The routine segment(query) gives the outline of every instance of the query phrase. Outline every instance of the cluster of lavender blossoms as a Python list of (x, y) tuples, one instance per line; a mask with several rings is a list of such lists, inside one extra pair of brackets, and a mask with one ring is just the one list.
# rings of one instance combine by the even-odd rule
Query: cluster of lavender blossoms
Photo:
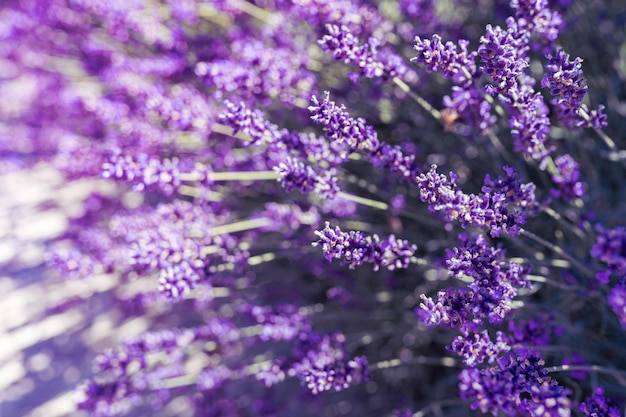
[[(57, 389), (72, 391), (72, 416), (445, 416), (619, 417), (626, 404), (626, 120), (625, 13), (622, 1), (589, 2), (572, 0), (448, 1), (426, 0), (144, 0), (101, 2), (89, 0), (6, 0), (0, 8), (0, 174), (25, 173), (45, 165), (60, 174), (66, 187), (87, 190), (72, 208), (52, 199), (39, 208), (64, 210), (68, 227), (46, 245), (43, 287), (67, 281), (73, 287), (101, 281), (99, 289), (44, 302), (48, 318), (72, 312), (86, 324), (65, 341), (81, 352), (80, 375)], [(88, 343), (105, 316), (115, 334)], [(38, 405), (19, 396), (12, 400), (24, 416)]]

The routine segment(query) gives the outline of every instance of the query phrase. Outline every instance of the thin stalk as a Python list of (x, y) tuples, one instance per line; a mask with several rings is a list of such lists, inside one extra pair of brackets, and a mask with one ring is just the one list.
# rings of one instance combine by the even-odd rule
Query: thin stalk
[(427, 102), (426, 100), (411, 90), (410, 86), (403, 81), (397, 77), (394, 77), (392, 81), (397, 86), (403, 91), (407, 94), (417, 103), (428, 112), (437, 120), (442, 121), (441, 113)]
[(272, 223), (272, 219), (261, 217), (232, 223), (213, 227), (208, 232), (209, 236), (213, 236), (238, 232), (255, 229), (268, 226)]
[(386, 203), (358, 196), (353, 195), (345, 192), (340, 192), (336, 195), (345, 199), (364, 205), (375, 208), (381, 210), (388, 210), (389, 206)]
[(595, 274), (588, 268), (572, 256), (567, 253), (560, 247), (524, 229), (521, 229), (521, 234), (550, 249), (556, 253), (562, 256), (578, 268), (586, 275), (590, 278), (595, 278)]
[(626, 371), (624, 371), (597, 365), (559, 365), (561, 366), (556, 366), (545, 368), (548, 373), (564, 372), (577, 371), (584, 371), (600, 373), (608, 374), (614, 377), (622, 386), (626, 386)]

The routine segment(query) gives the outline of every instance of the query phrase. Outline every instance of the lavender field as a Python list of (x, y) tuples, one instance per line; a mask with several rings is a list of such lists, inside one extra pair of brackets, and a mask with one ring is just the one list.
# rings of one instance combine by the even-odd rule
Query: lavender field
[(5, 0), (0, 5), (0, 416), (259, 417), (307, 416), (444, 417), (463, 416), (618, 417), (626, 414), (626, 5), (623, 0)]

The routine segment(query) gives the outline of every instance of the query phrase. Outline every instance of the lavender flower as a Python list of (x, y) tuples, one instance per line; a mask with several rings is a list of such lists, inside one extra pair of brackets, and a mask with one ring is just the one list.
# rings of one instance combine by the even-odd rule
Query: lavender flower
[(314, 191), (325, 199), (331, 199), (335, 197), (339, 189), (336, 183), (337, 179), (333, 170), (326, 172), (322, 175), (317, 174), (311, 167), (294, 158), (288, 158), (273, 169), (280, 175), (281, 185), (288, 191), (297, 189), (303, 193), (309, 193)]
[(474, 61), (477, 53), (468, 51), (469, 41), (463, 39), (458, 41), (458, 46), (450, 41), (443, 44), (440, 35), (433, 35), (431, 39), (423, 39), (418, 36), (415, 39), (415, 44), (414, 48), (417, 52), (417, 56), (410, 61), (425, 64), (428, 71), (433, 72), (441, 70), (444, 76), (451, 79), (458, 85), (468, 86), (471, 82), (477, 70)]
[(481, 71), (490, 76), (495, 86), (490, 85), (486, 87), (486, 91), (492, 95), (498, 92), (506, 92), (516, 84), (518, 78), (524, 69), (529, 66), (527, 59), (528, 41), (526, 33), (520, 32), (514, 19), (510, 17), (507, 21), (508, 30), (504, 30), (498, 26), (494, 27), (487, 25), (485, 35), (481, 37), (481, 44), (478, 50), (478, 54), (484, 62), (484, 66), (480, 67)]
[(345, 338), (342, 334), (336, 334), (317, 337), (313, 335), (311, 339), (307, 341), (306, 353), (302, 360), (292, 368), (304, 385), (315, 394), (332, 389), (338, 391), (346, 389), (353, 383), (358, 383), (369, 379), (367, 360), (363, 357), (358, 357), (346, 361), (344, 349)]
[(578, 410), (588, 417), (594, 416), (603, 417), (619, 417), (620, 413), (618, 409), (610, 404), (608, 400), (604, 395), (604, 391), (602, 387), (597, 387), (592, 396), (585, 399), (580, 405)]
[(408, 71), (401, 58), (394, 54), (382, 54), (378, 49), (381, 43), (375, 38), (369, 38), (366, 44), (359, 46), (358, 40), (344, 24), (340, 27), (330, 24), (325, 26), (328, 34), (317, 42), (323, 50), (332, 54), (333, 59), (354, 65), (361, 70), (361, 75), (370, 78), (385, 78), (402, 77)]
[(597, 234), (596, 241), (590, 252), (592, 257), (601, 261), (608, 265), (607, 270), (596, 273), (596, 278), (604, 284), (608, 284), (611, 274), (618, 274), (620, 277), (626, 275), (626, 229), (620, 226), (613, 229), (607, 229), (600, 225), (596, 225)]
[(402, 239), (398, 239), (393, 235), (382, 241), (377, 235), (365, 236), (360, 232), (351, 231), (347, 233), (343, 232), (339, 227), (331, 228), (327, 221), (325, 228), (314, 233), (321, 239), (313, 243), (314, 246), (321, 246), (326, 259), (330, 262), (334, 259), (343, 259), (343, 263), (347, 263), (351, 269), (365, 263), (371, 263), (375, 271), (381, 267), (385, 267), (390, 270), (408, 268), (411, 262), (411, 258), (417, 249), (417, 245), (412, 245)]
[[(80, 373), (77, 408), (96, 416), (184, 413), (195, 416), (380, 415), (464, 414), (454, 394), (457, 375), (460, 397), (475, 409), (494, 414), (567, 417), (578, 407), (562, 383), (581, 376), (564, 364), (591, 360), (576, 390), (592, 396), (579, 405), (580, 414), (617, 416), (598, 384), (610, 394), (619, 390), (621, 361), (626, 298), (621, 192), (620, 89), (607, 93), (598, 88), (625, 82), (619, 61), (620, 39), (606, 31), (623, 25), (617, 3), (533, 0), (469, 2), (398, 1), (396, 6), (364, 0), (180, 0), (149, 1), (7, 0), (0, 9), (0, 182), (3, 198), (0, 210), (0, 284), (7, 294), (0, 304), (19, 304), (19, 315), (7, 315), (4, 331), (16, 340), (4, 354), (16, 352), (20, 378), (4, 378), (4, 401), (19, 414), (41, 413), (40, 398), (64, 398), (68, 383)], [(580, 62), (554, 46), (559, 42), (593, 63), (585, 74), (593, 81), (587, 89)], [(443, 76), (423, 79), (402, 58), (414, 46), (413, 63)], [(55, 237), (46, 215), (67, 218), (67, 229)], [(44, 249), (52, 274), (39, 274), (38, 256)], [(348, 75), (324, 59), (323, 53), (352, 67)], [(536, 88), (537, 80), (551, 92), (550, 104)], [(589, 222), (613, 225), (596, 229), (595, 241)], [(610, 103), (591, 110), (585, 100)], [(600, 28), (589, 49), (589, 28)], [(94, 345), (110, 346), (98, 355), (90, 350)], [(41, 381), (55, 381), (41, 396)], [(603, 155), (595, 134), (611, 152)], [(551, 109), (561, 125), (551, 127)], [(550, 353), (545, 360), (531, 346)], [(92, 373), (83, 365), (95, 357)]]
[(583, 85), (585, 80), (582, 70), (582, 59), (577, 58), (570, 62), (570, 54), (566, 54), (562, 48), (558, 48), (555, 56), (549, 56), (549, 62), (546, 66), (546, 71), (541, 83), (542, 87), (550, 88), (550, 93), (555, 97), (553, 102), (557, 107), (557, 113), (559, 117), (567, 123), (571, 123), (577, 119), (578, 113), (581, 103), (587, 92), (587, 87)]
[(511, 347), (506, 343), (504, 335), (500, 332), (496, 333), (496, 343), (492, 342), (486, 330), (478, 334), (466, 334), (456, 337), (453, 342), (449, 347), (450, 350), (463, 357), (463, 362), (470, 367), (474, 367), (478, 364), (482, 363), (486, 360), (490, 363), (494, 362), (498, 356), (509, 351)]
[[(487, 228), (493, 237), (497, 237), (503, 232), (513, 235), (519, 234), (521, 224), (525, 224), (525, 218), (522, 212), (509, 210), (509, 204), (516, 202), (517, 197), (511, 198), (512, 194), (507, 190), (506, 194), (496, 190), (492, 193), (489, 187), (483, 189), (483, 194), (466, 194), (461, 191), (456, 184), (457, 175), (451, 172), (449, 180), (445, 175), (436, 173), (437, 165), (432, 165), (429, 172), (421, 174), (416, 178), (420, 189), (420, 198), (429, 205), (429, 209), (434, 212), (442, 212), (449, 220), (459, 220), (464, 228), (472, 224)], [(524, 185), (522, 193), (526, 194), (523, 201), (523, 205), (530, 206), (534, 197), (532, 185)], [(493, 184), (488, 176), (485, 183)]]
[(585, 186), (580, 180), (579, 182), (580, 176), (579, 164), (568, 154), (559, 156), (554, 160), (557, 171), (557, 174), (553, 175), (552, 179), (557, 186), (558, 187), (551, 192), (554, 197), (560, 197), (567, 201), (573, 200), (577, 198), (583, 198), (585, 191)]
[(373, 165), (389, 171), (399, 176), (403, 181), (412, 182), (419, 170), (414, 155), (408, 155), (398, 146), (393, 146), (380, 142), (376, 132), (372, 126), (366, 124), (365, 120), (361, 118), (355, 119), (350, 116), (343, 105), (337, 106), (335, 102), (330, 101), (327, 91), (321, 104), (316, 96), (311, 97), (312, 105), (308, 107), (311, 114), (311, 118), (315, 123), (323, 125), (327, 136), (332, 142), (344, 145), (353, 152), (362, 151), (368, 156)]
[(613, 311), (617, 316), (622, 327), (626, 329), (626, 286), (623, 284), (619, 284), (612, 289), (608, 296), (607, 300)]
[[(473, 369), (463, 370), (459, 377), (459, 387), (462, 398), (473, 399), (472, 408), (479, 409), (485, 413), (489, 411), (495, 413), (501, 411), (508, 415), (514, 415), (527, 412), (535, 416), (570, 416), (570, 401), (567, 397), (569, 391), (559, 386), (547, 376), (546, 372), (542, 367), (543, 361), (537, 352), (522, 350), (517, 350), (498, 360), (497, 366), (483, 370)], [(530, 394), (530, 399), (522, 398), (523, 393)]]

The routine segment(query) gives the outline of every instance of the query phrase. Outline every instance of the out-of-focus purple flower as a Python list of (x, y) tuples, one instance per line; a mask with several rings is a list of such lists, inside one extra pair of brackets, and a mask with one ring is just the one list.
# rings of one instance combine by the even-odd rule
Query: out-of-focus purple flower
[(510, 0), (510, 6), (516, 10), (515, 17), (518, 26), (520, 30), (526, 31), (535, 36), (534, 44), (545, 51), (552, 47), (565, 23), (560, 13), (551, 10), (547, 0)]
[(607, 121), (607, 116), (604, 112), (605, 105), (599, 105), (597, 109), (591, 110), (583, 103), (581, 106), (582, 111), (586, 112), (589, 117), (589, 121), (584, 121), (584, 126), (593, 128), (597, 129), (601, 129), (607, 126), (608, 122)]
[(273, 99), (279, 99), (284, 105), (292, 105), (297, 100), (306, 99), (316, 85), (316, 79), (308, 68), (309, 56), (293, 46), (286, 47), (269, 44), (260, 40), (246, 38), (234, 40), (229, 46), (230, 54), (227, 58), (220, 58), (209, 61), (201, 61), (196, 64), (194, 69), (195, 73), (209, 88), (213, 89), (213, 96), (218, 100), (226, 97), (251, 103), (257, 102), (268, 104)]
[(255, 145), (259, 145), (263, 143), (272, 143), (277, 141), (283, 136), (284, 132), (280, 131), (276, 125), (267, 122), (262, 112), (258, 110), (250, 110), (242, 101), (238, 106), (227, 100), (224, 103), (224, 111), (219, 115), (218, 120), (222, 123), (232, 128), (234, 134), (241, 132), (251, 137), (253, 141), (249, 144)]
[(580, 404), (578, 411), (582, 412), (587, 417), (620, 417), (620, 413), (618, 408), (611, 405), (608, 399), (604, 395), (604, 391), (602, 387), (597, 387), (592, 396), (585, 399), (585, 401)]
[(571, 401), (567, 396), (570, 391), (560, 386), (553, 381), (545, 381), (540, 384), (533, 385), (530, 389), (531, 400), (527, 402), (523, 408), (529, 412), (534, 417), (568, 417), (571, 413)]
[(311, 316), (294, 305), (282, 305), (280, 306), (253, 306), (250, 311), (251, 315), (262, 328), (258, 336), (261, 341), (289, 341), (293, 339), (303, 332), (310, 332), (311, 328)]
[(557, 170), (556, 174), (552, 176), (552, 179), (557, 186), (557, 189), (552, 189), (552, 195), (555, 197), (561, 197), (566, 201), (570, 201), (584, 196), (585, 192), (585, 185), (580, 181), (580, 175), (579, 164), (568, 154), (563, 155), (559, 155), (554, 161)]
[(604, 284), (608, 284), (611, 274), (618, 274), (622, 279), (626, 274), (626, 229), (622, 226), (611, 229), (606, 229), (601, 225), (597, 225), (595, 229), (597, 233), (596, 241), (592, 248), (590, 253), (592, 257), (607, 264), (607, 270), (596, 273), (596, 278)]
[(166, 159), (161, 160), (157, 158), (143, 154), (138, 155), (134, 157), (130, 155), (122, 155), (121, 150), (116, 150), (107, 161), (103, 165), (100, 175), (104, 178), (112, 178), (132, 184), (134, 189), (138, 191), (142, 191), (146, 189), (156, 189), (168, 196), (176, 192), (181, 183), (179, 164), (178, 158)]
[[(563, 358), (563, 365), (577, 365), (588, 366), (592, 364), (585, 360), (584, 356), (578, 354), (574, 354)], [(571, 370), (569, 374), (572, 378), (582, 381), (584, 381), (590, 373), (589, 371), (581, 370)]]
[(550, 343), (553, 335), (557, 336), (563, 333), (563, 329), (553, 324), (555, 320), (550, 316), (546, 317), (540, 321), (532, 319), (523, 321), (509, 321), (508, 326), (508, 330), (509, 344), (521, 344), (529, 346), (548, 346)]
[[(484, 97), (480, 90), (473, 86), (466, 88), (457, 86), (453, 86), (451, 95), (445, 95), (442, 102), (449, 114), (459, 118), (459, 122), (483, 131), (488, 129), (494, 125), (496, 121), (496, 117), (491, 112), (491, 105)], [(451, 130), (451, 126), (458, 121), (455, 119), (446, 125), (447, 130)]]
[(369, 380), (368, 363), (366, 357), (356, 357), (350, 360), (346, 360), (345, 345), (345, 338), (342, 334), (337, 333), (318, 337), (311, 335), (312, 340), (308, 341), (308, 346), (301, 360), (292, 368), (300, 380), (315, 394), (331, 390), (340, 391), (348, 388), (351, 384)]
[(611, 307), (617, 316), (619, 320), (622, 327), (626, 329), (626, 285), (622, 284), (618, 284), (612, 289), (607, 298), (608, 303)]
[(288, 157), (277, 166), (273, 168), (280, 176), (281, 185), (288, 191), (297, 189), (303, 193), (317, 192), (323, 199), (333, 199), (339, 191), (334, 169), (321, 174), (316, 173), (311, 166), (305, 164), (301, 161), (292, 157)]

